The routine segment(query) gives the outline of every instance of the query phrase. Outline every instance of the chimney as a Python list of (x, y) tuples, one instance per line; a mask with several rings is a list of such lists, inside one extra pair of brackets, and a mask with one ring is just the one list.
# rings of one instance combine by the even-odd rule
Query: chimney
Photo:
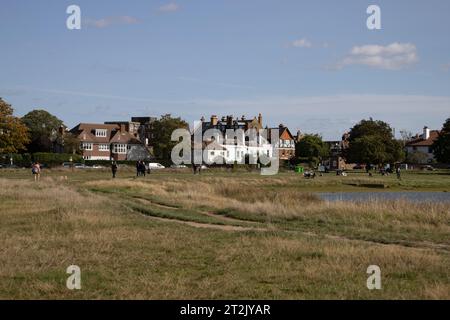
[(202, 123), (205, 122), (205, 119), (203, 115), (200, 120), (201, 120)]
[(246, 119), (245, 115), (242, 115), (241, 120), (243, 121), (247, 120)]
[(230, 126), (231, 127), (233, 123), (233, 116), (229, 115), (228, 117), (227, 115), (227, 126)]
[(125, 131), (125, 124), (120, 124), (120, 131), (122, 134), (125, 133), (126, 129)]
[(216, 124), (217, 126), (218, 121), (218, 117), (216, 115), (212, 115), (211, 118), (211, 125), (215, 126)]
[(425, 140), (428, 140), (430, 137), (430, 130), (426, 125), (423, 130), (423, 134), (422, 138)]
[(258, 116), (258, 121), (261, 126), (262, 126), (262, 115), (260, 112)]

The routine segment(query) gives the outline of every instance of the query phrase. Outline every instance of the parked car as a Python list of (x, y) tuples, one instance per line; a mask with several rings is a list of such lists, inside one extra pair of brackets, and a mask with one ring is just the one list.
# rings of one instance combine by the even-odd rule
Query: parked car
[(70, 168), (71, 167), (73, 163), (69, 162), (64, 162), (63, 164), (62, 162), (62, 167), (66, 168)]
[(185, 165), (178, 165), (174, 164), (169, 167), (177, 169), (187, 168), (187, 166)]
[(147, 167), (147, 168), (151, 170), (158, 169), (163, 169), (166, 167), (164, 166), (159, 163), (149, 163)]
[(425, 165), (427, 166), (423, 166), (422, 169), (423, 170), (434, 171), (435, 169), (434, 167), (430, 165)]
[(79, 169), (84, 169), (88, 168), (85, 164), (79, 163), (74, 163), (74, 168)]

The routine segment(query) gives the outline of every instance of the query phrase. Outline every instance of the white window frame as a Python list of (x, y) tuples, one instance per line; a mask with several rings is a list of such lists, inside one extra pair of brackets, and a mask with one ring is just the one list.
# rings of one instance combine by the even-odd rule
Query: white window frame
[(107, 129), (96, 129), (95, 132), (95, 136), (98, 137), (107, 137)]
[(127, 152), (127, 144), (114, 144), (114, 153), (119, 154), (126, 154)]
[(109, 153), (110, 149), (110, 145), (108, 144), (98, 144), (98, 150), (101, 151), (105, 152), (108, 151)]
[(82, 150), (91, 151), (93, 150), (93, 143), (87, 142), (82, 142), (81, 148)]

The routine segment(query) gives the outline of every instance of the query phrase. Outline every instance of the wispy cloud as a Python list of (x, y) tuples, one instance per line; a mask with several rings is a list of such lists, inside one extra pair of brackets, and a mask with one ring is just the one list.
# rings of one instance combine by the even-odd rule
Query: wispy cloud
[(378, 45), (370, 45), (356, 46), (351, 49), (350, 53), (334, 66), (338, 70), (350, 65), (363, 65), (375, 68), (390, 70), (399, 70), (417, 63), (419, 60), (416, 45), (409, 43), (400, 43), (396, 42), (386, 46)]
[(158, 10), (160, 12), (175, 12), (180, 10), (180, 6), (177, 4), (173, 2), (171, 3), (170, 3), (160, 6)]
[(300, 38), (302, 39), (297, 39), (291, 42), (290, 45), (290, 46), (298, 48), (311, 48), (312, 46), (312, 44), (309, 40), (305, 38)]
[(130, 16), (110, 16), (112, 17), (108, 17), (99, 19), (89, 19), (91, 18), (84, 19), (83, 24), (89, 26), (91, 26), (97, 28), (105, 28), (114, 25), (127, 25), (136, 24), (140, 22), (137, 18)]

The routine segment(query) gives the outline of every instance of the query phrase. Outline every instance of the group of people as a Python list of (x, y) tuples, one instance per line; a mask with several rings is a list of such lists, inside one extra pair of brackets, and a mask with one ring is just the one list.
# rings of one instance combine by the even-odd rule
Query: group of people
[(146, 177), (146, 167), (145, 162), (140, 160), (136, 162), (136, 175), (137, 177), (142, 176)]

